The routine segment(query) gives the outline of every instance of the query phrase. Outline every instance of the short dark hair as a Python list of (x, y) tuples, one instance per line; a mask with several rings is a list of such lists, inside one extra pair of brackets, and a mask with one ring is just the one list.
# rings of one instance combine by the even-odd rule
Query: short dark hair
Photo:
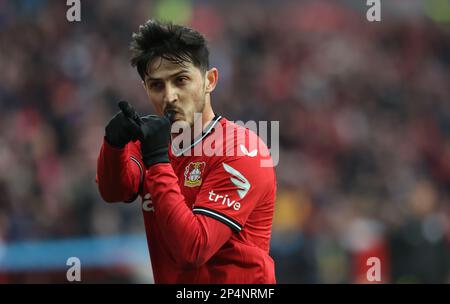
[(170, 61), (181, 65), (190, 62), (201, 70), (206, 71), (209, 67), (209, 52), (205, 37), (197, 31), (185, 26), (162, 22), (150, 19), (145, 24), (140, 26), (137, 33), (133, 33), (130, 48), (132, 54), (131, 63), (133, 67), (136, 67), (140, 77), (144, 80), (147, 73), (148, 67), (156, 58), (160, 57)]

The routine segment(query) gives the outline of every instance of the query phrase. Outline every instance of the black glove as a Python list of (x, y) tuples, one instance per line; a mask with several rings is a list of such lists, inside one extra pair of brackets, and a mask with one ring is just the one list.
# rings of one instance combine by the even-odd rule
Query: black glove
[(139, 126), (140, 121), (135, 119), (133, 116), (129, 117), (133, 112), (135, 113), (134, 109), (126, 102), (122, 101), (118, 103), (122, 111), (119, 112), (110, 120), (105, 129), (105, 138), (108, 143), (113, 146), (119, 148), (123, 148), (127, 143), (131, 141), (135, 141), (141, 137)]
[(167, 118), (154, 115), (150, 115), (142, 117), (141, 133), (142, 131), (141, 145), (142, 159), (146, 167), (148, 168), (153, 165), (159, 163), (169, 163), (168, 154), (168, 147), (170, 140), (170, 122)]
[(124, 124), (126, 126), (125, 130), (129, 131), (128, 135), (131, 135), (131, 141), (135, 138), (139, 139), (141, 142), (141, 149), (142, 159), (146, 167), (159, 163), (169, 163), (168, 154), (168, 147), (170, 140), (170, 122), (168, 118), (154, 115), (150, 115), (140, 118), (134, 108), (127, 101), (122, 101), (118, 103), (121, 110), (122, 110), (118, 115), (121, 113), (125, 119)]

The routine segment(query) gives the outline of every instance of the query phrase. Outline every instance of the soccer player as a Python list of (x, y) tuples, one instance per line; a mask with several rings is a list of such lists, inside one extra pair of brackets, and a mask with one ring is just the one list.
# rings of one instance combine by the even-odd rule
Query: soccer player
[[(136, 67), (150, 101), (158, 115), (138, 117), (129, 103), (122, 102), (120, 111), (110, 120), (105, 129), (104, 141), (98, 158), (97, 181), (102, 198), (108, 202), (131, 202), (140, 196), (155, 283), (275, 283), (274, 263), (269, 254), (269, 247), (276, 189), (276, 179), (273, 166), (262, 165), (264, 160), (272, 161), (264, 142), (253, 132), (235, 124), (223, 117), (214, 113), (211, 103), (211, 95), (218, 81), (218, 69), (209, 67), (209, 53), (205, 39), (200, 33), (188, 27), (149, 20), (131, 37), (132, 65)], [(176, 148), (174, 141), (186, 129), (190, 130), (193, 140)], [(208, 145), (221, 153), (195, 155), (194, 150)], [(171, 133), (176, 122), (188, 127)], [(257, 150), (251, 147), (249, 142), (258, 141)], [(196, 131), (194, 125), (199, 123), (201, 127)]]

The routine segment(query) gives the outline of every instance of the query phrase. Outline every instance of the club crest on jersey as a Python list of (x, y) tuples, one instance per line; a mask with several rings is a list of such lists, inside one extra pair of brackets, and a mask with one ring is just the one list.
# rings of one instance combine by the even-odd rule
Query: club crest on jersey
[(205, 162), (192, 162), (187, 166), (186, 166), (184, 174), (185, 178), (185, 182), (184, 185), (190, 187), (197, 187), (201, 185), (202, 183), (202, 175), (204, 168), (206, 164)]

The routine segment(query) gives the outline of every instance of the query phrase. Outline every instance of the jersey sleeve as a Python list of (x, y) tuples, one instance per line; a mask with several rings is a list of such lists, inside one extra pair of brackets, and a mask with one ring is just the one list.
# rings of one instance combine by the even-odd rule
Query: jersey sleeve
[(212, 255), (216, 253), (231, 236), (232, 234), (231, 230), (226, 226), (212, 218), (201, 214), (194, 214), (187, 204), (178, 184), (178, 179), (170, 164), (161, 163), (151, 166), (148, 170), (145, 178), (145, 182), (150, 192), (155, 210), (155, 219), (159, 227), (164, 233), (164, 240), (171, 252), (172, 256), (179, 265), (190, 267), (202, 265), (207, 262)]
[(210, 168), (210, 172), (203, 184), (193, 208), (194, 214), (202, 214), (213, 218), (227, 225), (235, 232), (240, 232), (245, 224), (250, 214), (257, 206), (258, 202), (262, 203), (275, 185), (273, 168), (269, 167), (262, 167), (258, 157), (243, 156), (239, 157), (227, 157), (215, 164), (214, 168)]
[(139, 194), (145, 175), (144, 166), (141, 159), (140, 146), (140, 142), (130, 142), (123, 148), (116, 148), (112, 146), (104, 139), (97, 162), (97, 169), (96, 180), (101, 195), (104, 200), (108, 202), (131, 202), (135, 200)]

